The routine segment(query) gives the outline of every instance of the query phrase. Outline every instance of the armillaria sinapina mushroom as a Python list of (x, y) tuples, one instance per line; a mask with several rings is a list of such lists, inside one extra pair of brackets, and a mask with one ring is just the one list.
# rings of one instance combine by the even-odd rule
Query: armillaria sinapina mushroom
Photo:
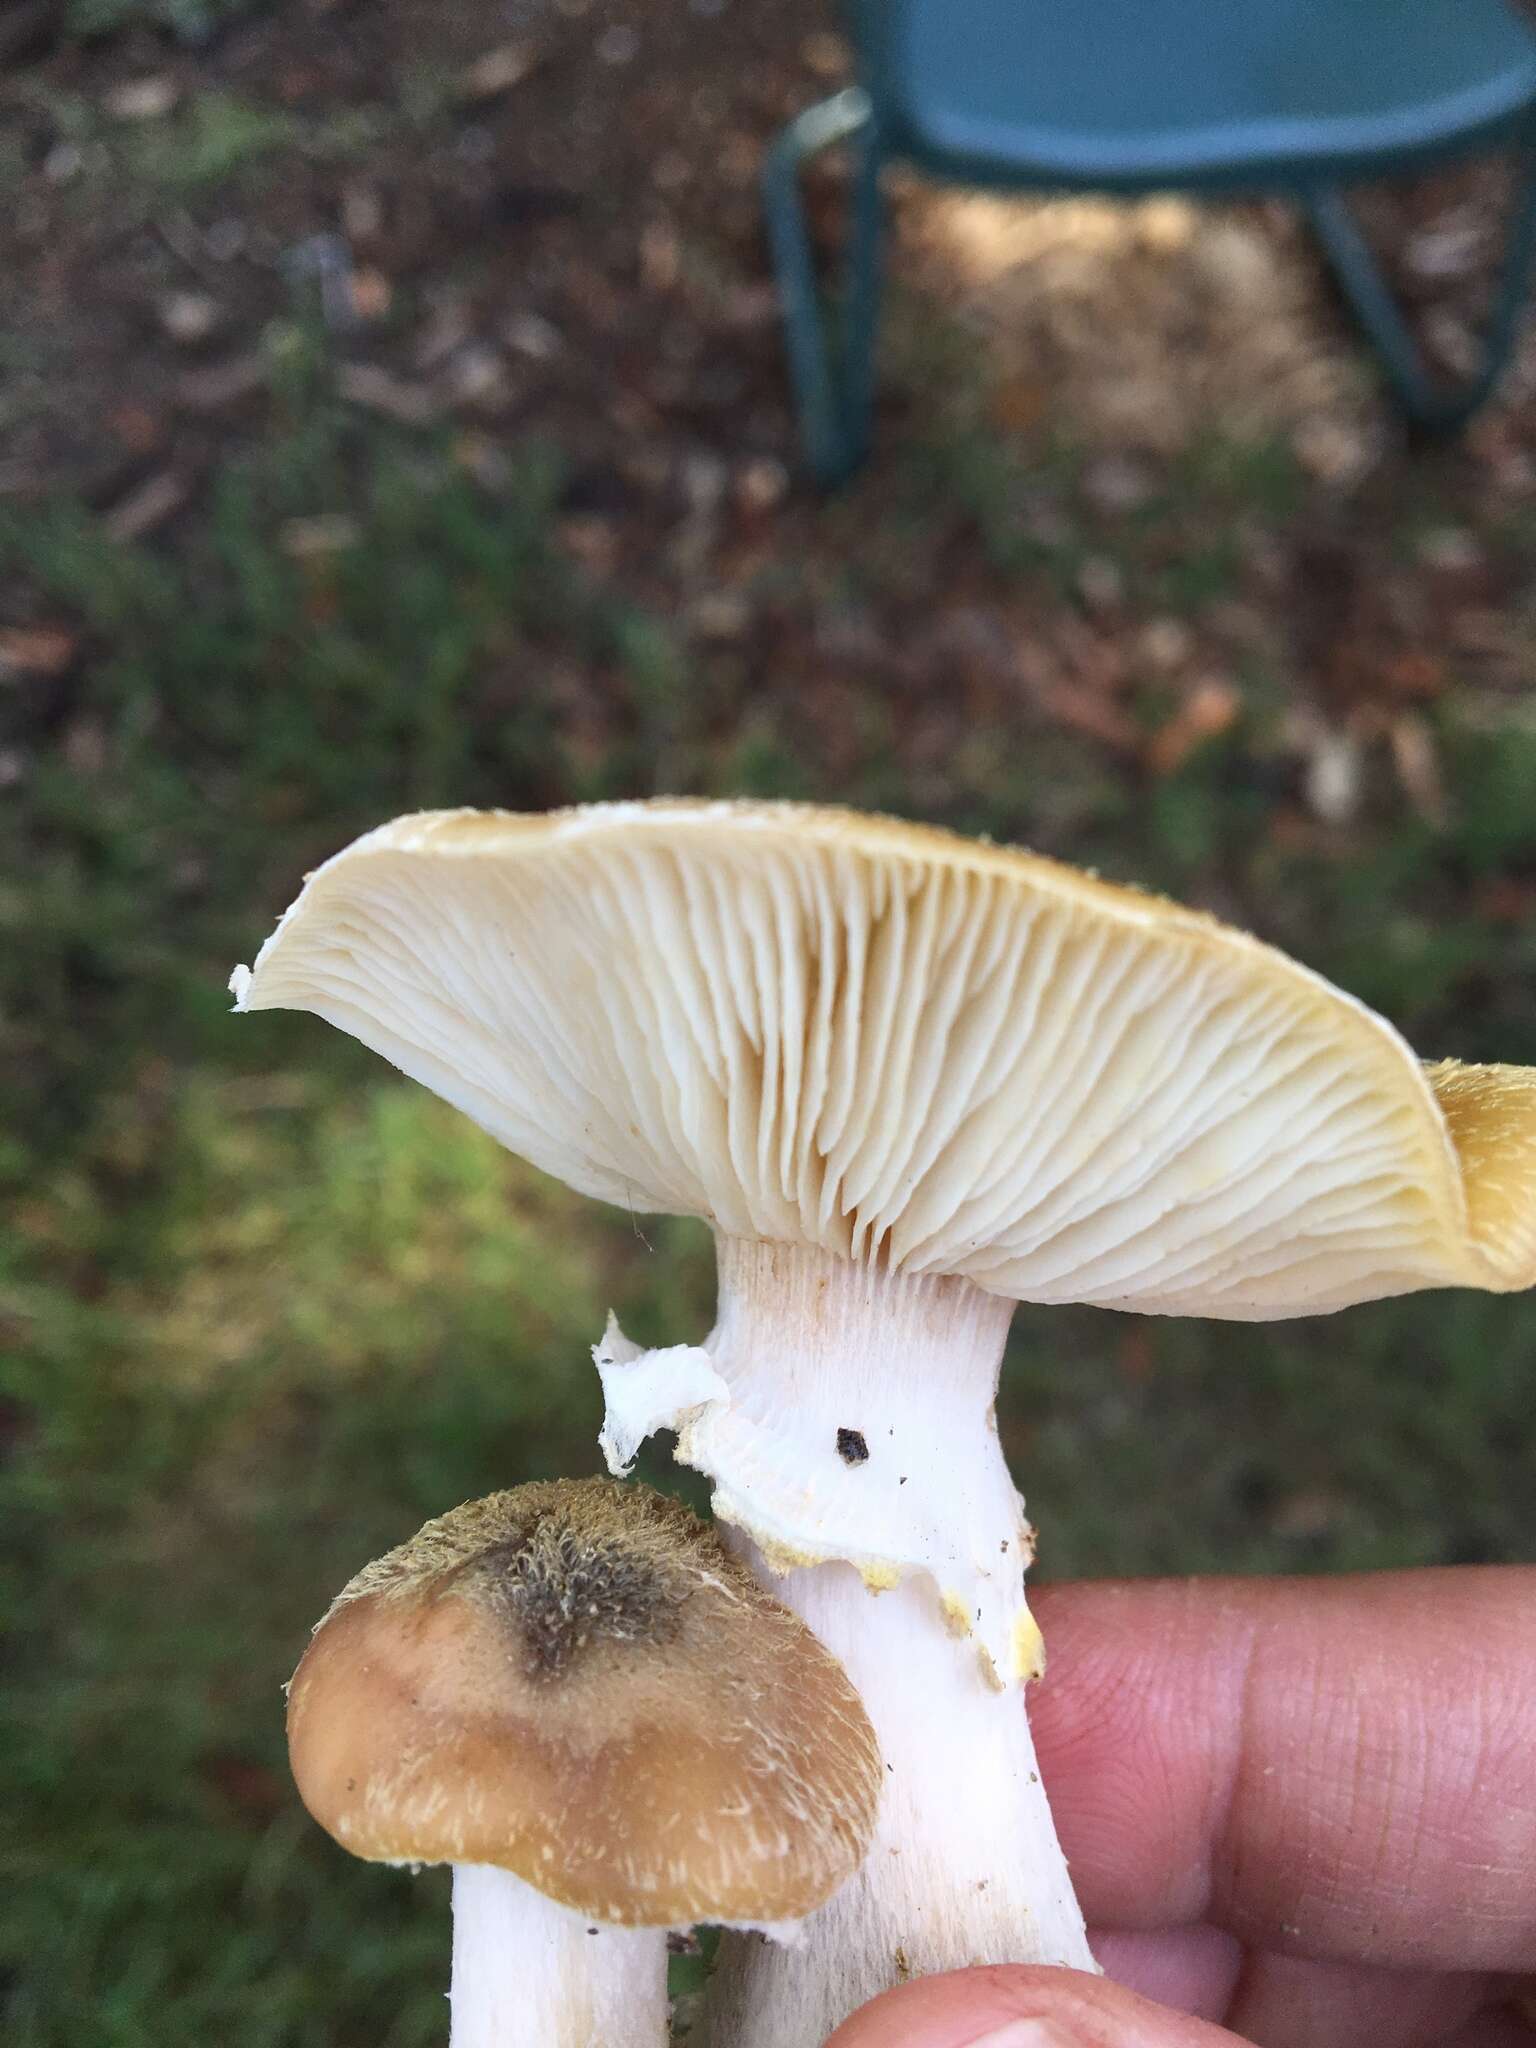
[(1536, 1072), (1421, 1063), (1384, 1020), (1280, 953), (1207, 917), (1020, 852), (844, 811), (661, 799), (538, 816), (460, 812), (405, 817), (366, 836), (319, 868), (234, 990), (240, 1009), (306, 1008), (355, 1035), (552, 1175), (624, 1208), (707, 1217), (719, 1244), (718, 1320), (704, 1343), (640, 1355), (613, 1330), (602, 1348), (610, 1461), (621, 1466), (646, 1430), (673, 1425), (740, 1549), (842, 1660), (870, 1710), (890, 1774), (873, 1854), (792, 1951), (742, 1944), (720, 1975), (713, 2048), (810, 2048), (855, 2005), (906, 1973), (1015, 1958), (1093, 1967), (1015, 1689), (1041, 1667), (1023, 1584), (1032, 1539), (997, 1439), (992, 1402), (1010, 1313), (1017, 1300), (1262, 1321), (1430, 1287), (1520, 1288), (1536, 1282)]
[(596, 1479), (533, 1483), (459, 1506), (359, 1572), (317, 1627), (288, 1689), (291, 1767), (307, 1808), (346, 1850), (371, 1861), (453, 1865), (452, 2048), (667, 2048), (667, 1933), (703, 1920), (784, 1931), (827, 1899), (858, 1865), (872, 1833), (883, 1774), (870, 1722), (839, 1664), (685, 1506), (642, 1488)]

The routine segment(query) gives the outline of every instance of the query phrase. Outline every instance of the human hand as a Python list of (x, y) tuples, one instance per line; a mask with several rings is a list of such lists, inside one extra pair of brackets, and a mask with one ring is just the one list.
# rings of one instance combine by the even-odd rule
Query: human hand
[(1029, 1697), (1041, 1768), (1105, 1979), (1049, 1968), (1003, 1966), (920, 1980), (877, 2000), (838, 2029), (827, 2048), (1234, 2048), (1536, 2048), (1536, 1982), (1518, 1981), (1536, 1970), (1536, 1568), (1426, 1570), (1328, 1580), (1123, 1582), (1041, 1589), (1033, 1601), (1049, 1647), (1051, 1674)]

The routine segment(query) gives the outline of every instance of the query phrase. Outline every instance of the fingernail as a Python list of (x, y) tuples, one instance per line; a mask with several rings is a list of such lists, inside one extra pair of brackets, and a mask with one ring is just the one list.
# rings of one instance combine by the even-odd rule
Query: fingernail
[(1066, 2032), (1051, 2021), (1022, 2020), (1010, 2023), (1001, 2029), (993, 2031), (966, 2044), (966, 2048), (1083, 2048), (1079, 2038)]

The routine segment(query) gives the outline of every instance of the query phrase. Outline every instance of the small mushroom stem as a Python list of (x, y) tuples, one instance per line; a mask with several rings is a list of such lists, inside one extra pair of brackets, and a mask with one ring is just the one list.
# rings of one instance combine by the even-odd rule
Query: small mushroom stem
[(597, 1925), (549, 1899), (511, 1873), (491, 1866), (454, 1865), (451, 2048), (666, 2048), (669, 2024), (666, 1931)]
[(853, 2008), (910, 1975), (1011, 1960), (1095, 1968), (1035, 1761), (1020, 1681), (1038, 1667), (1038, 1639), (1022, 1595), (1031, 1539), (996, 1436), (993, 1403), (1011, 1306), (962, 1280), (896, 1276), (803, 1248), (722, 1240), (720, 1318), (705, 1347), (731, 1398), (683, 1429), (679, 1452), (716, 1478), (715, 1511), (735, 1527), (732, 1542), (843, 1663), (873, 1722), (888, 1771), (876, 1838), (859, 1872), (805, 1924), (793, 1949), (727, 1934), (712, 1989), (710, 2048), (816, 2048)]

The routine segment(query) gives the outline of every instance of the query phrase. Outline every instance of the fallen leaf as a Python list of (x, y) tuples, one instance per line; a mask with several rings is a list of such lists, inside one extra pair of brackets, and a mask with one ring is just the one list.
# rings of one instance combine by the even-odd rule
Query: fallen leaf
[(349, 402), (408, 426), (423, 426), (438, 416), (439, 406), (432, 392), (423, 386), (406, 382), (379, 366), (370, 364), (346, 364), (337, 374), (337, 390)]
[(681, 262), (681, 250), (676, 230), (669, 221), (658, 218), (648, 223), (641, 232), (639, 251), (639, 268), (642, 287), (650, 293), (664, 293), (670, 291), (677, 283)]
[(455, 353), (441, 374), (450, 404), (495, 411), (505, 407), (510, 397), (506, 362), (497, 350), (486, 342), (472, 341)]
[(721, 590), (706, 593), (697, 598), (689, 608), (687, 616), (688, 625), (700, 640), (715, 642), (732, 642), (745, 638), (752, 622), (752, 609), (745, 597), (736, 592)]
[(994, 424), (1005, 432), (1027, 434), (1039, 425), (1045, 415), (1049, 388), (1041, 377), (1025, 373), (1018, 373), (1004, 378), (992, 393), (989, 409)]
[(393, 288), (390, 279), (377, 268), (365, 266), (355, 270), (350, 277), (350, 295), (352, 311), (357, 320), (367, 323), (379, 320), (389, 311), (393, 297)]
[(1128, 755), (1140, 753), (1143, 736), (1140, 728), (1129, 714), (1097, 693), (1061, 682), (1042, 692), (1038, 700), (1044, 713), (1056, 723)]
[(162, 438), (163, 423), (160, 417), (144, 405), (131, 401), (116, 408), (110, 415), (108, 424), (114, 437), (123, 446), (135, 454), (145, 454), (155, 447)]
[(197, 411), (215, 411), (236, 403), (265, 388), (269, 374), (269, 361), (262, 353), (254, 352), (204, 367), (186, 370), (177, 383), (177, 397), (184, 406)]
[(1125, 591), (1124, 576), (1118, 564), (1108, 557), (1095, 555), (1084, 558), (1075, 578), (1078, 593), (1089, 610), (1096, 613), (1117, 611), (1123, 600)]
[(1146, 745), (1146, 766), (1161, 779), (1174, 774), (1200, 746), (1230, 729), (1241, 712), (1241, 693), (1226, 678), (1208, 677), (1198, 682), (1183, 700), (1175, 714), (1152, 734)]
[(1458, 611), (1452, 625), (1452, 633), (1455, 646), (1464, 652), (1497, 656), (1509, 652), (1513, 638), (1511, 621), (1496, 609), (1480, 607)]
[(341, 212), (342, 228), (350, 243), (359, 244), (371, 241), (380, 234), (383, 224), (383, 204), (380, 194), (374, 186), (361, 179), (351, 179), (343, 188)]
[(631, 25), (622, 23), (609, 26), (597, 39), (595, 53), (599, 62), (612, 67), (624, 66), (634, 61), (640, 52), (641, 38), (638, 30)]
[(1470, 275), (1478, 266), (1487, 246), (1487, 230), (1484, 222), (1463, 215), (1427, 228), (1409, 238), (1402, 252), (1403, 265), (1415, 278), (1428, 283), (1444, 283)]
[(1182, 668), (1189, 662), (1194, 650), (1194, 638), (1189, 628), (1177, 618), (1166, 616), (1150, 619), (1137, 638), (1137, 654), (1152, 669), (1161, 674), (1167, 674)]
[(502, 332), (507, 345), (517, 353), (535, 361), (547, 361), (561, 353), (562, 343), (559, 331), (547, 320), (535, 313), (526, 311), (511, 315), (503, 325)]
[(611, 521), (596, 515), (579, 514), (568, 516), (560, 522), (557, 530), (559, 539), (569, 553), (585, 567), (596, 574), (604, 574), (612, 567), (616, 549), (616, 535)]
[(849, 70), (851, 60), (848, 46), (839, 35), (824, 31), (811, 34), (800, 45), (800, 55), (803, 62), (816, 76), (827, 78), (838, 76)]
[(217, 301), (207, 294), (189, 291), (178, 291), (168, 294), (160, 300), (157, 310), (160, 325), (165, 334), (180, 346), (195, 347), (207, 339), (219, 323), (220, 311)]
[(1095, 510), (1106, 515), (1121, 515), (1139, 510), (1155, 496), (1158, 488), (1157, 477), (1149, 465), (1128, 455), (1110, 454), (1094, 459), (1083, 473), (1082, 486), (1084, 495)]
[(1483, 566), (1485, 557), (1477, 536), (1463, 527), (1441, 526), (1424, 533), (1415, 546), (1416, 557), (1425, 567), (1448, 576), (1461, 577), (1475, 573)]
[(504, 491), (513, 484), (515, 473), (512, 461), (506, 450), (485, 434), (469, 431), (457, 435), (453, 445), (453, 459), (486, 490)]
[(1363, 790), (1361, 743), (1354, 733), (1320, 723), (1311, 730), (1306, 749), (1303, 785), (1308, 804), (1316, 816), (1329, 825), (1339, 826), (1348, 823), (1358, 810)]
[(782, 462), (772, 457), (751, 458), (738, 468), (733, 479), (732, 494), (738, 510), (747, 517), (759, 517), (775, 509), (787, 495), (790, 482), (788, 470)]
[(0, 629), (0, 677), (21, 676), (56, 676), (65, 672), (74, 660), (79, 644), (79, 636), (63, 626), (39, 626), (26, 628)]
[(1083, 687), (1106, 696), (1123, 693), (1129, 679), (1127, 651), (1118, 636), (1101, 630), (1080, 618), (1067, 614), (1056, 622), (1055, 641), (1058, 654), (1075, 680)]
[(1405, 714), (1393, 720), (1389, 728), (1389, 743), (1399, 783), (1419, 817), (1436, 829), (1443, 829), (1448, 822), (1449, 808), (1433, 732), (1425, 718), (1412, 714)]
[(141, 122), (163, 118), (174, 110), (181, 96), (180, 86), (174, 78), (163, 74), (154, 74), (116, 84), (105, 93), (102, 104), (108, 115), (122, 122)]
[(716, 162), (719, 175), (728, 183), (743, 187), (753, 185), (760, 175), (763, 152), (761, 140), (756, 134), (746, 131), (736, 131), (726, 136), (719, 144)]
[(333, 512), (289, 519), (279, 529), (279, 542), (284, 552), (295, 559), (304, 560), (331, 555), (355, 546), (360, 538), (356, 521), (345, 513)]
[(733, 285), (726, 293), (722, 309), (723, 324), (730, 330), (747, 332), (776, 324), (780, 317), (780, 301), (777, 286), (767, 283)]
[(422, 371), (432, 372), (472, 338), (474, 329), (468, 306), (461, 298), (454, 296), (436, 307), (415, 338), (413, 351), (416, 365)]
[(1380, 672), (1381, 689), (1387, 696), (1418, 701), (1427, 701), (1439, 697), (1449, 685), (1450, 678), (1444, 659), (1423, 649), (1412, 648), (1400, 651), (1383, 662)]
[(1478, 886), (1474, 899), (1474, 907), (1478, 915), (1491, 923), (1517, 925), (1536, 924), (1536, 882), (1525, 878), (1505, 875), (1492, 878)]
[(221, 264), (231, 262), (247, 248), (250, 232), (246, 222), (236, 217), (225, 217), (209, 224), (202, 236), (204, 249), (212, 260)]
[(107, 765), (108, 753), (106, 732), (100, 721), (88, 716), (80, 716), (71, 722), (64, 732), (61, 745), (63, 758), (71, 770), (83, 779), (95, 779)]
[(1314, 817), (1296, 805), (1282, 802), (1271, 811), (1267, 826), (1269, 837), (1275, 846), (1290, 854), (1300, 854), (1321, 858), (1338, 858), (1340, 843), (1334, 834)]
[(1301, 423), (1292, 434), (1292, 448), (1302, 467), (1311, 475), (1325, 484), (1340, 486), (1358, 481), (1371, 466), (1378, 450), (1365, 432), (1346, 422), (1319, 416)]
[(468, 65), (459, 77), (459, 97), (470, 104), (483, 103), (501, 96), (519, 85), (536, 69), (541, 52), (527, 40), (508, 41), (487, 51)]
[(103, 525), (110, 538), (120, 543), (136, 542), (164, 524), (184, 503), (188, 494), (188, 485), (172, 471), (162, 471), (152, 476), (125, 496), (104, 518)]
[(1469, 380), (1478, 374), (1483, 358), (1483, 344), (1468, 323), (1447, 307), (1431, 309), (1422, 322), (1424, 339), (1428, 349), (1455, 376)]
[(321, 83), (320, 74), (314, 67), (303, 64), (288, 64), (279, 71), (275, 82), (278, 96), (285, 105), (297, 105), (319, 92)]

